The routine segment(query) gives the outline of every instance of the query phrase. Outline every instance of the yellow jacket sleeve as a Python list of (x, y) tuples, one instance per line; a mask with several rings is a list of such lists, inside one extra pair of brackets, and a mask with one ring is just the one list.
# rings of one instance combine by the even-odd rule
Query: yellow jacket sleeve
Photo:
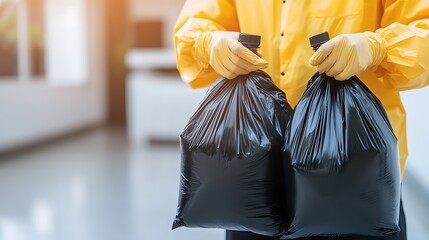
[(177, 21), (174, 30), (174, 40), (176, 52), (177, 68), (183, 80), (193, 88), (205, 87), (209, 85), (219, 76), (210, 66), (207, 54), (204, 54), (208, 46), (204, 46), (204, 37), (208, 32), (222, 30), (239, 32), (239, 26), (234, 0), (187, 0)]
[(375, 72), (385, 86), (398, 90), (405, 90), (423, 87), (429, 84), (429, 0), (384, 0), (384, 13), (381, 22), (381, 28), (375, 32), (381, 35), (387, 46), (387, 57), (379, 66)]

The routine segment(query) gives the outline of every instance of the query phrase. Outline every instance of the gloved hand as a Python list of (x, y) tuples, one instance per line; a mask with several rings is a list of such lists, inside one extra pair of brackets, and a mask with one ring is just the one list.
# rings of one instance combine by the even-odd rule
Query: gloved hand
[(353, 76), (370, 67), (373, 67), (378, 65), (385, 59), (387, 50), (384, 42), (381, 36), (372, 32), (363, 32), (365, 33), (349, 34), (342, 34), (321, 45), (309, 60), (310, 64), (318, 67), (318, 72), (322, 73), (326, 73), (326, 75), (333, 77), (337, 80), (346, 80)]
[(244, 75), (257, 70), (268, 67), (268, 63), (257, 55), (242, 45), (238, 40), (239, 32), (215, 31), (205, 33), (203, 40), (203, 47), (205, 47), (205, 58), (209, 59), (209, 63), (216, 72), (229, 79), (233, 79), (239, 75)]

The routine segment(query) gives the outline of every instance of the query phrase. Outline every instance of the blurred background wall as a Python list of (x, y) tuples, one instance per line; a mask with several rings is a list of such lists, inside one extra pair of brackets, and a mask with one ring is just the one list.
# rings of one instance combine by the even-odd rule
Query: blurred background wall
[(106, 93), (105, 38), (106, 25), (104, 21), (104, 14), (105, 5), (103, 1), (97, 0), (88, 1), (84, 0), (2, 0), (0, 4), (0, 144), (0, 151), (17, 148), (73, 131), (104, 123), (108, 111), (106, 103)]
[(126, 53), (133, 48), (171, 48), (173, 44), (172, 39), (172, 29), (184, 0), (163, 0), (159, 1), (137, 0), (124, 1), (112, 0), (99, 1), (75, 0), (2, 0), (1, 5), (2, 15), (0, 19), (2, 35), (0, 39), (0, 117), (0, 150), (5, 150), (26, 145), (76, 130), (102, 124), (124, 127), (126, 122), (125, 86), (128, 69), (124, 61)]
[[(135, 34), (138, 36), (136, 41), (137, 47), (173, 47), (173, 28), (176, 20), (180, 12), (180, 10), (185, 1), (186, 0), (160, 0), (156, 1), (144, 0), (129, 0), (128, 9), (129, 16), (134, 23), (136, 28)], [(152, 36), (154, 40), (150, 40)], [(149, 40), (154, 41), (149, 43)]]

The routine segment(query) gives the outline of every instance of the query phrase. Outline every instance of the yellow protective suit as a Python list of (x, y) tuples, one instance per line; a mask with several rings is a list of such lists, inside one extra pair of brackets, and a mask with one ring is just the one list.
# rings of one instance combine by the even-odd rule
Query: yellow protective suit
[(423, 87), (429, 83), (429, 0), (359, 0), (354, 1), (334, 0), (284, 0), (188, 0), (185, 4), (175, 27), (175, 43), (178, 69), (184, 81), (194, 88), (205, 87), (211, 84), (218, 76), (208, 63), (198, 60), (199, 53), (204, 50), (202, 44), (195, 44), (203, 32), (222, 30), (257, 34), (262, 36), (260, 52), (270, 65), (265, 70), (272, 78), (276, 85), (284, 91), (290, 104), (294, 106), (303, 94), (308, 81), (317, 69), (309, 64), (309, 59), (313, 53), (308, 40), (311, 36), (327, 30), (331, 38), (344, 33), (358, 33), (366, 31), (378, 32), (387, 45), (387, 56), (378, 66), (361, 72), (358, 76), (383, 103), (399, 142), (401, 169), (403, 173), (407, 156), (406, 131), (406, 115), (398, 91)]

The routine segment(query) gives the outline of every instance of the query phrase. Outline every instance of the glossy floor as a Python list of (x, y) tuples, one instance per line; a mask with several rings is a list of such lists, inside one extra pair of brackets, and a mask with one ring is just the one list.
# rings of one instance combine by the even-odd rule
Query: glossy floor
[[(192, 229), (183, 228), (171, 231), (171, 224), (175, 214), (178, 190), (179, 170), (179, 153), (177, 145), (133, 145), (128, 143), (124, 131), (104, 129), (93, 131), (20, 153), (3, 156), (0, 162), (0, 240), (220, 240), (224, 239), (224, 232), (220, 230)], [(416, 192), (412, 184), (404, 183), (404, 200), (409, 226), (409, 240), (429, 240), (428, 219), (423, 218), (427, 205)]]

